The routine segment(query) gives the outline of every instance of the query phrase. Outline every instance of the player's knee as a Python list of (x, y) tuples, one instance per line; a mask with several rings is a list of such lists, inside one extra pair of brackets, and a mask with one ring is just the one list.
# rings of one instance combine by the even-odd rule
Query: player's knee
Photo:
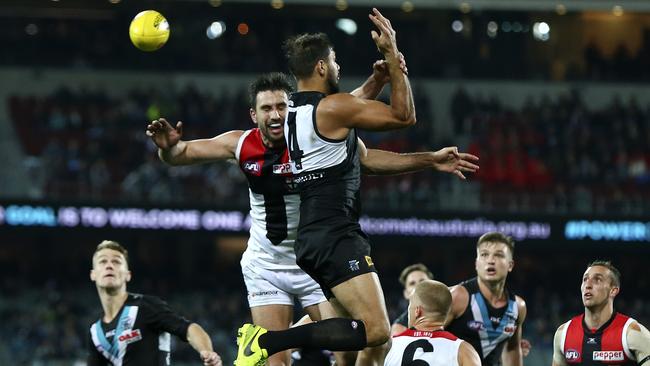
[(281, 352), (273, 355), (267, 360), (267, 366), (290, 366), (291, 364), (291, 358), (289, 352)]
[(389, 340), (390, 336), (390, 327), (388, 322), (380, 321), (373, 321), (375, 322), (365, 323), (366, 327), (367, 345), (373, 347), (385, 344)]

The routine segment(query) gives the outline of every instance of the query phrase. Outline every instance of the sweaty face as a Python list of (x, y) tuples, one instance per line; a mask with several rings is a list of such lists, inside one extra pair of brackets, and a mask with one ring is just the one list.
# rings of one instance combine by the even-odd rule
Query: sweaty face
[(329, 92), (330, 94), (334, 94), (340, 92), (339, 85), (340, 71), (340, 67), (337, 63), (335, 53), (335, 52), (331, 50), (327, 60), (328, 68), (327, 81)]
[(599, 266), (593, 266), (588, 268), (584, 274), (581, 286), (581, 290), (583, 305), (587, 308), (600, 306), (604, 304), (609, 300), (610, 296), (615, 296), (618, 292), (618, 288), (614, 287), (613, 286), (610, 275), (611, 275), (610, 271), (607, 267)]
[(120, 252), (112, 249), (103, 249), (96, 253), (93, 259), (93, 268), (91, 272), (91, 278), (99, 288), (112, 289), (117, 289), (125, 285), (130, 279), (131, 275), (124, 257)]
[(409, 298), (416, 286), (416, 285), (425, 280), (429, 279), (426, 273), (422, 271), (417, 270), (409, 273), (406, 278), (405, 282), (405, 286), (403, 295), (407, 299)]
[(265, 139), (273, 145), (272, 147), (285, 144), (284, 133), (284, 122), (288, 101), (288, 97), (285, 91), (277, 90), (272, 91), (263, 91), (258, 93), (256, 99), (256, 106), (255, 110), (251, 109), (251, 117), (257, 125)]
[(486, 282), (498, 282), (504, 280), (512, 269), (514, 265), (510, 251), (506, 244), (498, 242), (484, 242), (477, 248), (476, 271), (479, 278)]

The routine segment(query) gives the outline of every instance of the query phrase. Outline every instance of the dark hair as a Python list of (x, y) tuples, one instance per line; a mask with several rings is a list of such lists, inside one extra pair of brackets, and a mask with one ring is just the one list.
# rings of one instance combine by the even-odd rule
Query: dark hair
[(93, 255), (93, 260), (94, 262), (94, 258), (98, 252), (104, 249), (109, 249), (114, 250), (119, 252), (123, 255), (128, 267), (128, 250), (119, 243), (115, 241), (105, 240), (98, 244), (95, 251)]
[(434, 279), (434, 275), (432, 273), (425, 265), (421, 263), (416, 263), (418, 264), (413, 264), (408, 266), (402, 270), (399, 277), (399, 281), (402, 285), (402, 286), (406, 287), (406, 279), (409, 274), (416, 271), (420, 271), (425, 273), (429, 279), (433, 280)]
[(610, 261), (602, 260), (595, 260), (589, 264), (588, 267), (599, 266), (605, 267), (609, 270), (611, 274), (610, 278), (611, 282), (614, 287), (619, 287), (620, 289), (621, 281), (621, 276), (620, 272), (617, 268), (612, 265)]
[(333, 48), (333, 46), (327, 35), (323, 33), (307, 33), (292, 37), (285, 41), (283, 48), (288, 61), (289, 71), (298, 79), (307, 78), (312, 74), (315, 64), (320, 60), (326, 59)]
[(256, 107), (257, 97), (258, 93), (265, 91), (275, 91), (279, 90), (284, 91), (289, 94), (294, 90), (290, 79), (286, 74), (278, 72), (273, 72), (271, 73), (263, 74), (250, 84), (249, 89), (249, 99), (250, 105), (254, 110)]
[(478, 239), (477, 244), (477, 248), (481, 246), (483, 243), (490, 242), (504, 243), (509, 249), (512, 255), (514, 256), (515, 241), (511, 237), (506, 235), (499, 232), (489, 232), (484, 234)]

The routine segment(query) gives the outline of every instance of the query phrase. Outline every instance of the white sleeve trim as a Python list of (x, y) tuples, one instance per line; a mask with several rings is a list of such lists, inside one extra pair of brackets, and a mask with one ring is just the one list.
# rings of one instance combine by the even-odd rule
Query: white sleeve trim
[(235, 153), (236, 160), (239, 162), (240, 158), (240, 154), (242, 147), (243, 143), (246, 138), (251, 132), (253, 130), (247, 130), (241, 135), (238, 141)]
[(566, 323), (564, 328), (562, 331), (560, 341), (560, 349), (562, 354), (564, 354), (565, 350), (565, 342), (568, 330), (573, 320), (572, 318), (571, 320)]
[(628, 318), (628, 319), (624, 325), (622, 333), (622, 343), (623, 349), (627, 357), (631, 360), (636, 361), (635, 357), (632, 353), (629, 347), (627, 339), (627, 332), (631, 323), (635, 321), (633, 318)]

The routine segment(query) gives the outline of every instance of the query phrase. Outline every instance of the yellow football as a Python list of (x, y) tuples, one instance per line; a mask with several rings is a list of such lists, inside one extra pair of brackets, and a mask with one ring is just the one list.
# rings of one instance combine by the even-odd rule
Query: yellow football
[(154, 10), (146, 10), (137, 14), (132, 21), (130, 25), (129, 32), (130, 38), (133, 44), (140, 50), (149, 52), (160, 49), (168, 40), (170, 32), (169, 24), (163, 15)]

